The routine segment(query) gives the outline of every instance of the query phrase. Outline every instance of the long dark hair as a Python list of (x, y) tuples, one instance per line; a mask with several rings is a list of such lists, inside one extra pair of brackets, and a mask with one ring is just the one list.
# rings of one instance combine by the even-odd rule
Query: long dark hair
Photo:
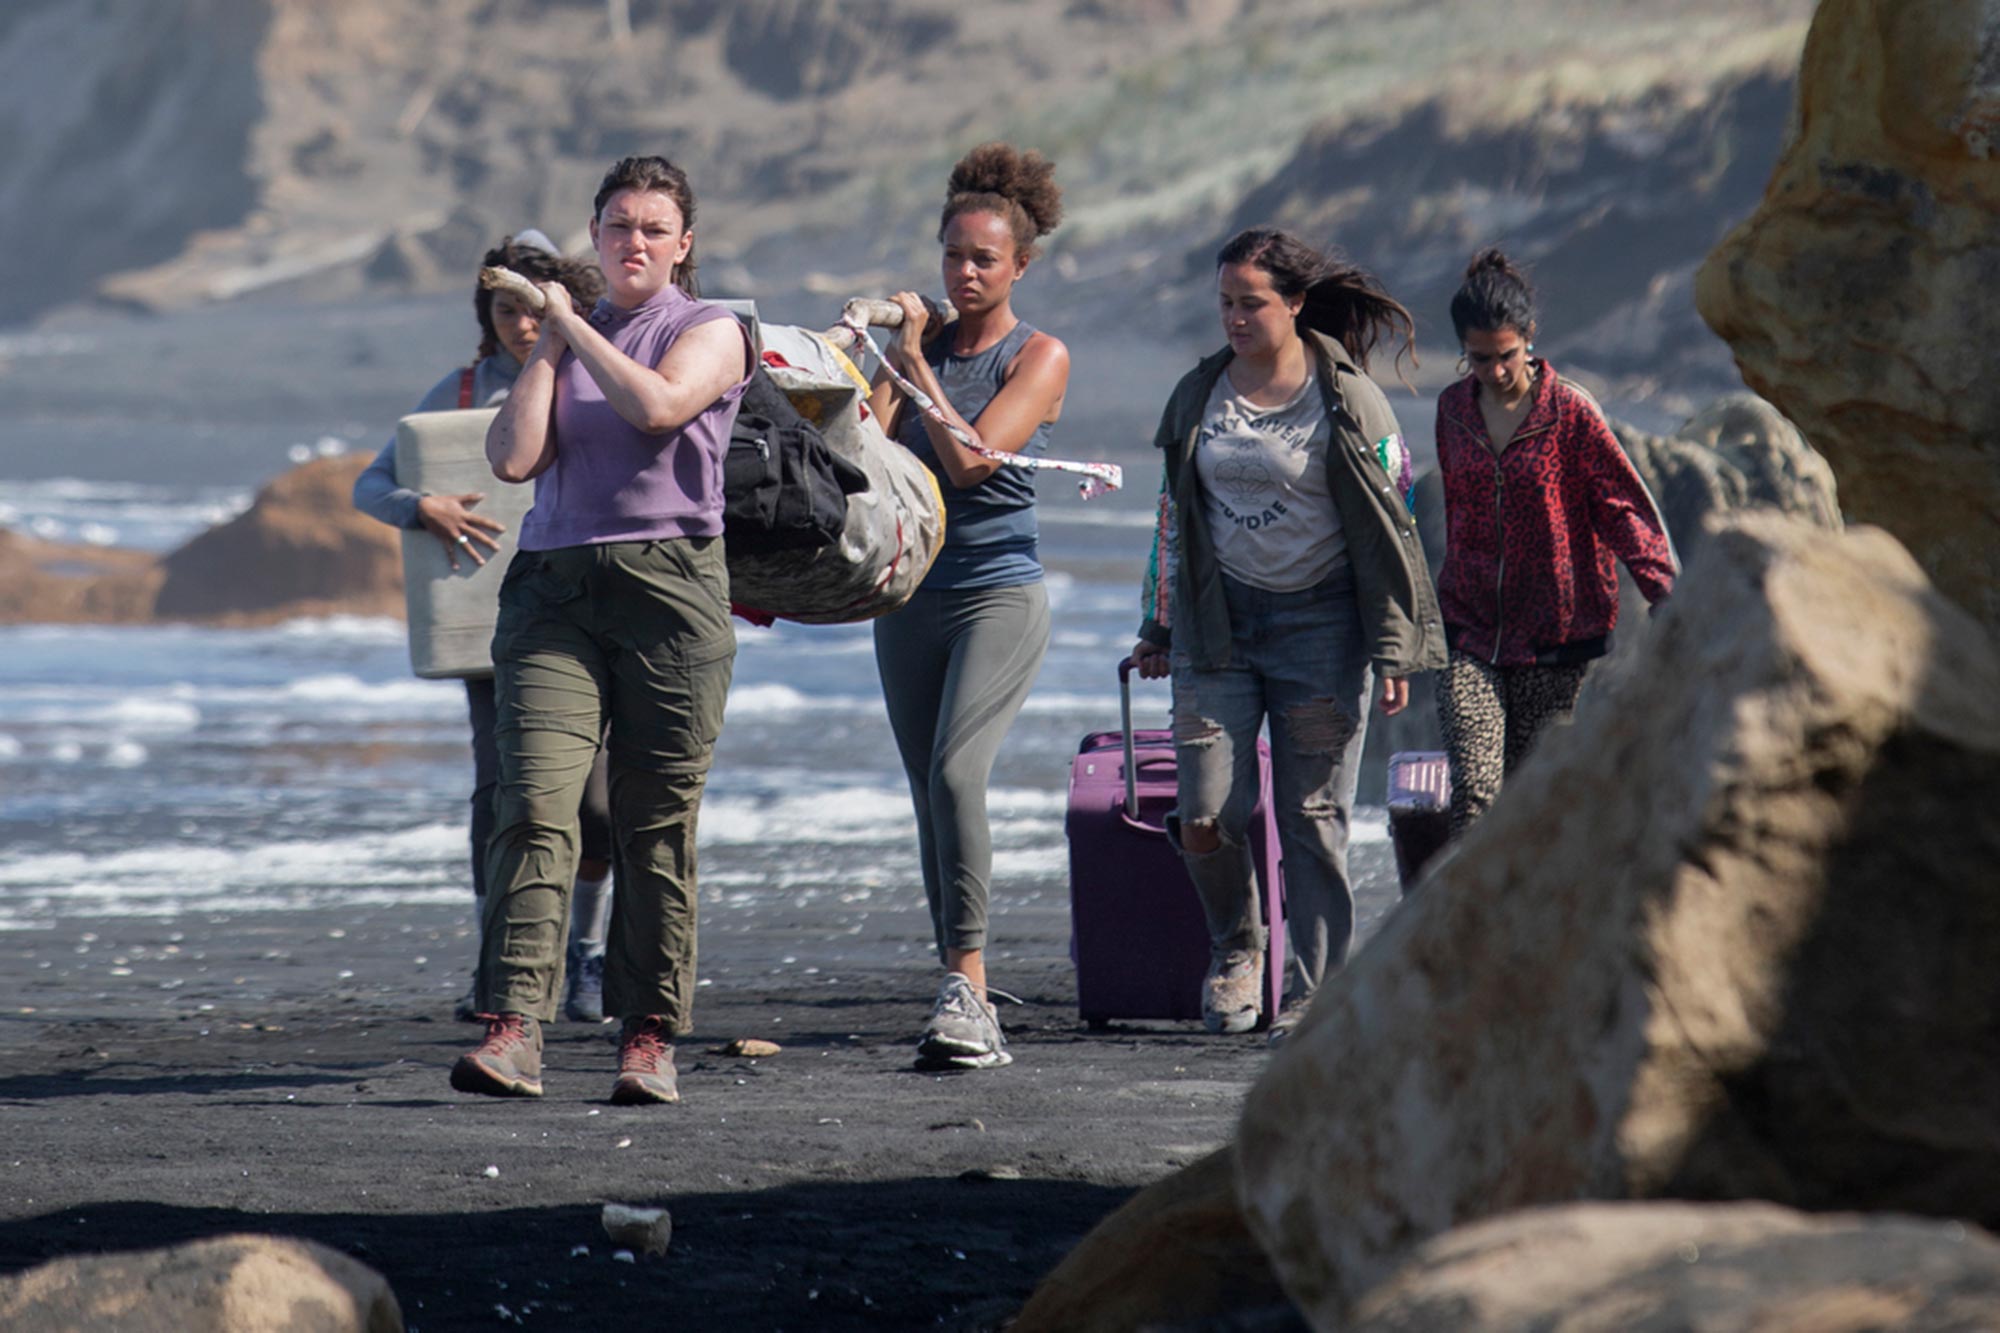
[[(612, 196), (622, 190), (665, 193), (675, 203), (681, 215), (684, 230), (691, 230), (695, 224), (696, 210), (694, 194), (685, 172), (662, 156), (628, 156), (614, 164), (601, 181), (593, 201), (593, 218), (601, 218), (604, 207)], [(686, 256), (676, 268), (673, 282), (691, 297), (700, 297), (696, 255), (692, 241)]]
[(1303, 296), (1304, 301), (1295, 323), (1300, 331), (1315, 330), (1337, 341), (1364, 372), (1368, 371), (1370, 355), (1383, 340), (1402, 339), (1395, 357), (1399, 375), (1405, 355), (1415, 366), (1414, 320), (1407, 308), (1388, 295), (1378, 280), (1333, 249), (1323, 254), (1287, 230), (1262, 225), (1238, 232), (1219, 250), (1215, 265), (1250, 264), (1269, 274), (1274, 289), (1283, 297)]
[[(604, 292), (603, 277), (594, 264), (569, 258), (510, 236), (484, 254), (481, 266), (508, 268), (537, 283), (553, 281), (562, 283), (571, 294), (580, 311), (589, 309)], [(492, 318), (493, 291), (476, 284), (474, 298), (475, 310), (481, 335), (476, 358), (481, 360), (494, 355), (501, 349)]]
[(1470, 328), (1496, 334), (1511, 327), (1524, 339), (1532, 338), (1537, 322), (1535, 294), (1527, 275), (1497, 247), (1488, 247), (1475, 254), (1467, 268), (1463, 282), (1451, 302), (1450, 313), (1456, 335), (1461, 343)]

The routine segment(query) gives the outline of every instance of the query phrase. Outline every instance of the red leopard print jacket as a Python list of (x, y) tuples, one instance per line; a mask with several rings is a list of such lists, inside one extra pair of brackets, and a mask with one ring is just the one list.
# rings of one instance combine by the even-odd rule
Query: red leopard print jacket
[(1447, 388), (1438, 401), (1436, 440), (1446, 504), (1447, 548), (1437, 586), (1450, 646), (1501, 666), (1588, 660), (1605, 652), (1619, 612), (1615, 558), (1624, 562), (1650, 604), (1670, 595), (1676, 572), (1672, 549), (1651, 498), (1592, 399), (1538, 359), (1535, 400), (1506, 449), (1496, 459), (1476, 398), (1477, 381), (1468, 376)]

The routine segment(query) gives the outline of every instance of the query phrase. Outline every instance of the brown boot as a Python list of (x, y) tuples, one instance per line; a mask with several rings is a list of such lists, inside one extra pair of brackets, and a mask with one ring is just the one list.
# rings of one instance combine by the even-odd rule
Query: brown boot
[(486, 1037), (479, 1046), (459, 1059), (452, 1068), (449, 1084), (458, 1091), (493, 1096), (542, 1096), (540, 1065), (542, 1042), (539, 1021), (524, 1014), (480, 1014), (487, 1025)]
[(677, 1077), (673, 1060), (672, 1029), (666, 1019), (656, 1014), (624, 1019), (620, 1050), (620, 1073), (609, 1098), (613, 1104), (623, 1105), (678, 1102)]

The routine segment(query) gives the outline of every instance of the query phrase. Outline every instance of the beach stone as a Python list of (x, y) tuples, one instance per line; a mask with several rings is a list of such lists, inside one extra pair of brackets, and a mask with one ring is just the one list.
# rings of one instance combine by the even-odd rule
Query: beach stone
[(1885, 525), (1905, 543), (1941, 589), (1992, 628), (2000, 625), (2000, 382), (1989, 370), (2000, 321), (1992, 295), (2000, 268), (2000, 173), (1993, 159), (2000, 130), (2000, 4), (1993, 0), (1823, 0), (1803, 51), (1792, 135), (1758, 210), (1724, 239), (1699, 271), (1695, 294), (1702, 317), (1731, 345), (1746, 382), (1796, 423), (1833, 466), (1850, 519)]
[(668, 1250), (672, 1235), (672, 1221), (670, 1213), (665, 1208), (643, 1207), (609, 1203), (602, 1207), (601, 1224), (607, 1236), (614, 1244), (654, 1255), (664, 1255)]
[(1763, 1198), (1807, 1209), (1891, 1210), (2000, 1222), (2000, 1066), (1991, 1058), (2000, 1002), (1990, 962), (2000, 951), (2000, 805), (2000, 650), (1989, 633), (1933, 589), (1909, 554), (1879, 528), (1832, 533), (1776, 516), (1747, 515), (1710, 536), (1632, 670), (1587, 690), (1571, 725), (1555, 729), (1515, 775), (1490, 813), (1432, 864), (1424, 883), (1316, 1002), (1247, 1098), (1236, 1147), (1243, 1214), (1294, 1300), (1323, 1328), (1424, 1239), (1476, 1218), (1535, 1204), (1583, 1199)]
[(167, 556), (154, 613), (161, 619), (220, 620), (229, 623), (265, 623), (297, 616), (340, 613), (402, 617), (404, 608), (399, 532), (354, 510), (351, 500), (352, 483), (372, 459), (357, 453), (310, 461), (284, 473), (262, 488), (248, 511), (193, 538)]
[(1409, 1264), (1363, 1299), (1346, 1327), (1350, 1333), (1514, 1333), (1559, 1327), (1566, 1333), (1627, 1333), (1631, 1330), (1673, 1330), (1677, 1333), (1738, 1333), (1742, 1330), (1811, 1330), (1815, 1333), (1863, 1333), (1892, 1328), (1905, 1333), (1947, 1333), (2000, 1326), (2000, 1241), (1961, 1223), (1890, 1216), (1808, 1215), (1768, 1204), (1587, 1203), (1520, 1211), (1455, 1229), (1423, 1245)]
[(15, 1333), (52, 1333), (85, 1328), (97, 1333), (186, 1333), (190, 1329), (229, 1333), (399, 1333), (405, 1327), (397, 1300), (382, 1275), (345, 1255), (314, 1242), (268, 1235), (234, 1234), (161, 1249), (59, 1259), (0, 1279), (0, 1327)]
[(1012, 1333), (1121, 1333), (1126, 1330), (1172, 1328), (1199, 1323), (1203, 1318), (1269, 1311), (1290, 1317), (1292, 1310), (1267, 1259), (1247, 1229), (1235, 1194), (1233, 1150), (1226, 1147), (1138, 1193), (1103, 1221), (1043, 1280), (1009, 1328)]
[(780, 1053), (782, 1049), (779, 1044), (765, 1039), (749, 1038), (737, 1038), (721, 1047), (715, 1049), (714, 1053), (737, 1058), (764, 1058), (774, 1056)]

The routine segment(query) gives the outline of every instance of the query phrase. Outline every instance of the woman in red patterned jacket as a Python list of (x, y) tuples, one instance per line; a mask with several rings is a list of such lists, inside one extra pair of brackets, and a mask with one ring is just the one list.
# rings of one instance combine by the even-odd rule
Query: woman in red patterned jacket
[(1525, 276), (1496, 248), (1475, 255), (1450, 310), (1470, 372), (1439, 397), (1436, 439), (1446, 505), (1446, 552), (1437, 585), (1451, 655), (1439, 689), (1441, 722), (1452, 769), (1451, 827), (1454, 838), (1482, 814), (1545, 726), (1570, 714), (1591, 662), (1607, 653), (1620, 599), (1614, 558), (1626, 565), (1649, 604), (1659, 605), (1671, 592), (1678, 565), (1654, 503), (1591, 397), (1532, 354), (1536, 325), (1533, 291)]

